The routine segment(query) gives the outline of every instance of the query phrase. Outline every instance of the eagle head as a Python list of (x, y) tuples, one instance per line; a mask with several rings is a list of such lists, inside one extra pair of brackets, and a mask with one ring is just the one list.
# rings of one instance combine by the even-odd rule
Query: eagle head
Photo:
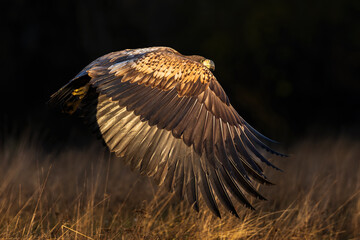
[(204, 59), (201, 63), (205, 66), (212, 71), (215, 71), (215, 64), (212, 60), (208, 59)]
[(215, 70), (215, 64), (212, 60), (204, 58), (204, 57), (196, 55), (191, 55), (193, 56), (186, 56), (189, 58), (193, 60), (194, 61), (198, 62), (202, 64), (209, 69), (213, 71)]

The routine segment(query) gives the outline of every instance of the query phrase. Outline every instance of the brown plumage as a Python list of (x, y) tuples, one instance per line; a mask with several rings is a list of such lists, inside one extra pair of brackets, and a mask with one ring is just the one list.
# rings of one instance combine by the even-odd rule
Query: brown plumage
[(73, 79), (51, 97), (51, 101), (60, 105), (65, 113), (79, 112), (98, 130), (109, 149), (133, 168), (153, 178), (158, 184), (163, 185), (170, 191), (175, 191), (181, 198), (186, 197), (191, 205), (198, 211), (198, 201), (200, 194), (214, 214), (220, 217), (216, 198), (234, 215), (238, 216), (230, 195), (249, 208), (253, 208), (242, 191), (260, 199), (265, 199), (253, 186), (252, 179), (264, 184), (269, 184), (259, 164), (259, 160), (275, 168), (258, 150), (259, 147), (278, 155), (282, 155), (267, 147), (260, 139), (271, 140), (262, 135), (249, 125), (236, 111), (231, 105), (226, 94), (210, 70), (214, 67), (213, 62), (200, 56), (185, 56), (170, 48), (164, 47), (151, 47), (110, 53), (95, 60), (86, 67)]

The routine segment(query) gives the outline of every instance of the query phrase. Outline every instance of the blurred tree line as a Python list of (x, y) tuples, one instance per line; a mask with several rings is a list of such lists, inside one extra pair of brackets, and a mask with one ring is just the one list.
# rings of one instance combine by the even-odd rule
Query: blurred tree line
[(45, 104), (51, 94), (73, 77), (92, 60), (111, 51), (152, 46), (169, 46), (186, 55), (198, 54), (214, 60), (216, 67), (215, 75), (228, 94), (232, 103), (241, 115), (259, 130), (276, 139), (293, 139), (319, 128), (327, 132), (339, 132), (345, 129), (358, 129), (360, 117), (360, 0), (336, 1), (332, 0), (304, 1), (277, 0), (269, 1), (243, 1), (188, 0), (182, 1), (156, 0), (152, 1), (128, 0), (108, 0), (38, 1), (14, 0), (4, 5), (1, 24), (2, 34), (0, 41), (2, 74), (0, 92), (2, 103), (1, 124), (8, 127), (14, 126), (21, 127), (34, 124), (52, 128), (59, 123), (58, 133), (67, 134), (62, 129), (71, 126), (64, 117), (49, 110)]

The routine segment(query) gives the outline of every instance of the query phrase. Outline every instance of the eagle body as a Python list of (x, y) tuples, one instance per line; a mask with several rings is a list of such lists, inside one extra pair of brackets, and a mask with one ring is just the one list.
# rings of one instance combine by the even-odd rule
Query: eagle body
[(263, 184), (271, 184), (264, 175), (259, 163), (262, 162), (277, 169), (258, 150), (262, 148), (274, 154), (284, 156), (270, 148), (261, 141), (272, 141), (258, 132), (243, 119), (232, 106), (225, 92), (211, 71), (215, 67), (213, 61), (197, 55), (185, 56), (171, 48), (165, 47), (149, 47), (151, 48), (131, 49), (109, 53), (97, 59), (88, 65), (67, 84), (51, 96), (51, 102), (60, 106), (64, 112), (70, 113), (79, 112), (100, 134), (110, 151), (123, 159), (131, 168), (151, 177), (170, 191), (175, 191), (181, 198), (185, 198), (198, 212), (199, 208), (199, 199), (201, 195), (206, 204), (215, 215), (221, 217), (217, 202), (223, 204), (233, 215), (238, 216), (233, 201), (238, 201), (249, 208), (253, 208), (246, 197), (245, 192), (259, 199), (265, 199), (253, 186), (254, 180)]

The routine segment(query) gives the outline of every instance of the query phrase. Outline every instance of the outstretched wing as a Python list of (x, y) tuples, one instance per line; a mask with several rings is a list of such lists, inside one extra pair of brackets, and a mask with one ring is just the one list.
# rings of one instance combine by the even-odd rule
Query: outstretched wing
[(95, 115), (95, 119), (103, 138), (110, 150), (140, 172), (154, 178), (158, 184), (163, 184), (171, 191), (175, 191), (181, 198), (185, 196), (198, 211), (198, 198), (200, 192), (208, 207), (220, 218), (216, 197), (231, 212), (237, 216), (230, 194), (247, 207), (253, 208), (244, 195), (243, 190), (255, 197), (264, 199), (253, 186), (251, 178), (263, 183), (269, 183), (258, 163), (261, 161), (275, 168), (258, 150), (258, 146), (279, 155), (259, 140), (264, 137), (242, 119), (231, 105), (224, 91), (212, 73), (200, 63), (192, 60), (169, 48), (159, 48), (128, 50), (108, 54), (96, 60), (84, 69), (73, 81), (88, 75), (90, 79), (87, 84), (98, 92)]

